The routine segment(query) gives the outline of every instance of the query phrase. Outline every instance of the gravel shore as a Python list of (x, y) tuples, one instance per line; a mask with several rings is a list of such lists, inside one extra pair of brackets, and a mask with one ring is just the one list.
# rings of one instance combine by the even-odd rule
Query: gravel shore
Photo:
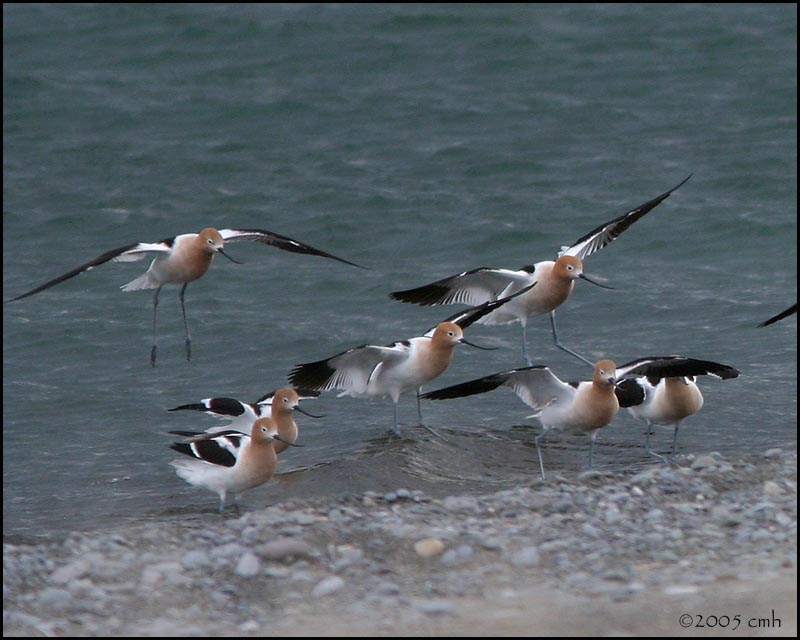
[(796, 453), (774, 449), (743, 459), (726, 459), (716, 453), (681, 457), (674, 466), (658, 464), (630, 471), (586, 472), (569, 477), (551, 476), (516, 488), (489, 493), (433, 497), (418, 489), (395, 488), (307, 500), (294, 499), (265, 508), (226, 513), (181, 513), (111, 531), (71, 534), (61, 541), (30, 544), (4, 540), (4, 636), (287, 636), (738, 635), (796, 635)]

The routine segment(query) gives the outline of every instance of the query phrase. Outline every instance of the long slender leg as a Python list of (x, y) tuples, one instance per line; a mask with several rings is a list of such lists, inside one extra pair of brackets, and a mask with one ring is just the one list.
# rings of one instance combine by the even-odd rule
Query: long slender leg
[(668, 463), (667, 459), (663, 456), (657, 453), (651, 449), (649, 443), (651, 434), (653, 433), (653, 426), (651, 421), (647, 420), (646, 422), (647, 426), (645, 448), (648, 455), (655, 457), (665, 463)]
[(161, 287), (158, 287), (155, 293), (153, 303), (153, 340), (151, 348), (150, 359), (151, 366), (155, 368), (156, 357), (157, 325), (157, 309)]
[(526, 361), (528, 366), (532, 366), (532, 361), (528, 353), (527, 348), (527, 325), (524, 320), (522, 323), (522, 349), (523, 355)]
[(186, 289), (189, 283), (184, 283), (180, 290), (179, 298), (180, 300), (185, 331), (185, 338), (187, 361), (190, 361), (191, 357), (191, 339), (186, 315), (184, 298)]
[(545, 436), (548, 431), (545, 430), (535, 438), (535, 446), (536, 446), (541, 476), (542, 480), (545, 480), (545, 474), (541, 450), (541, 443)]
[(225, 505), (226, 491), (224, 490), (220, 492), (220, 496), (219, 513), (222, 513)]
[(418, 416), (419, 425), (425, 429), (432, 435), (446, 442), (448, 441), (444, 437), (431, 427), (423, 422), (421, 412), (421, 406), (420, 397), (422, 390), (421, 386), (416, 389), (417, 402)]
[(398, 400), (393, 400), (394, 417), (393, 426), (393, 430), (396, 436), (401, 437), (401, 433), (398, 422)]
[(674, 461), (676, 453), (676, 448), (678, 433), (681, 423), (681, 421), (678, 421), (675, 426), (673, 437), (672, 448), (671, 450), (670, 461)]
[(593, 368), (594, 364), (579, 354), (561, 344), (558, 338), (557, 334), (554, 311), (550, 311), (549, 315), (553, 336), (555, 346), (581, 360)]

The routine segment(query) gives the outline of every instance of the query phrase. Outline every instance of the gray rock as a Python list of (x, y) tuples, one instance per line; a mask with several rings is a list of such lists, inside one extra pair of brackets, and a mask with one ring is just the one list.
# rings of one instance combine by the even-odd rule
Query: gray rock
[(256, 551), (264, 560), (289, 562), (301, 558), (315, 558), (317, 553), (312, 545), (302, 539), (294, 538), (280, 538), (257, 547)]
[(512, 554), (510, 558), (511, 564), (518, 567), (537, 567), (540, 563), (540, 555), (539, 551), (536, 547), (530, 546), (521, 549)]
[(343, 588), (345, 584), (344, 580), (338, 576), (329, 576), (319, 581), (312, 591), (312, 596), (317, 598), (329, 596)]
[(234, 570), (235, 573), (240, 576), (249, 578), (258, 575), (260, 568), (260, 561), (252, 552), (248, 551), (243, 554), (238, 561)]

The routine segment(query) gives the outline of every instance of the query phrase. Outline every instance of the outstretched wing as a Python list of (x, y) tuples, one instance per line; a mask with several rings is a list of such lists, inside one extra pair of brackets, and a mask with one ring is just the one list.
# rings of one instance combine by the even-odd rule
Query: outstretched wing
[(524, 402), (536, 410), (555, 402), (566, 404), (571, 401), (575, 393), (575, 389), (557, 378), (546, 366), (537, 365), (529, 367), (501, 372), (449, 387), (423, 394), (420, 398), (439, 400), (473, 395), (493, 390), (500, 386), (509, 386)]
[(252, 241), (270, 245), (283, 250), (296, 253), (319, 256), (335, 260), (355, 267), (364, 268), (359, 265), (285, 236), (267, 230), (257, 229), (222, 229), (218, 231), (226, 242)]
[(763, 327), (767, 326), (784, 319), (797, 312), (797, 302), (785, 310), (779, 313), (765, 321), (759, 324), (758, 327)]
[(381, 363), (398, 361), (409, 357), (409, 343), (399, 342), (386, 347), (371, 345), (365, 345), (353, 348), (324, 360), (298, 365), (289, 373), (289, 381), (293, 386), (324, 391), (334, 389), (348, 390), (354, 393), (365, 393), (373, 372)]
[[(512, 294), (503, 298), (486, 302), (475, 307), (470, 308), (457, 313), (450, 316), (441, 322), (451, 322), (456, 324), (465, 329), (487, 315), (493, 312), (514, 298), (525, 293), (536, 285), (536, 282), (526, 286)], [(436, 329), (436, 325), (425, 333), (424, 336), (431, 337)]]
[(558, 255), (569, 255), (576, 256), (582, 260), (610, 243), (637, 221), (662, 202), (673, 192), (687, 182), (692, 177), (691, 173), (687, 178), (671, 189), (651, 200), (609, 221), (602, 224), (577, 240), (571, 246), (562, 248)]
[(6, 302), (13, 302), (33, 295), (110, 261), (137, 261), (150, 254), (162, 254), (170, 252), (175, 238), (170, 238), (157, 243), (137, 243), (117, 248), (109, 251), (84, 264), (41, 285), (23, 294), (9, 300)]
[(450, 276), (410, 290), (391, 292), (390, 297), (398, 301), (417, 304), (424, 306), (451, 304), (479, 305), (494, 300), (512, 284), (516, 284), (521, 287), (531, 283), (532, 266), (518, 271), (482, 267)]
[(740, 373), (737, 369), (731, 366), (711, 361), (701, 360), (675, 355), (671, 356), (647, 357), (637, 359), (617, 367), (615, 376), (618, 380), (628, 376), (642, 376), (652, 379), (657, 379), (669, 377), (686, 377), (704, 375), (711, 375), (723, 379), (730, 379), (738, 377)]

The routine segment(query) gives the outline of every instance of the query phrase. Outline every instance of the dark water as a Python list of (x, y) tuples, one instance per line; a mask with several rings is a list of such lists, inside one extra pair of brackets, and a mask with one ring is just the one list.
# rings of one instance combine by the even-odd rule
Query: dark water
[[(187, 303), (195, 346), (191, 364), (185, 361), (177, 288), (165, 288), (160, 303), (159, 366), (148, 367), (152, 295), (118, 291), (142, 272), (147, 263), (109, 264), (24, 301), (4, 306), (4, 533), (38, 536), (215, 507), (215, 495), (186, 485), (169, 468), (168, 429), (205, 429), (213, 419), (165, 411), (216, 394), (252, 399), (283, 384), (293, 364), (319, 359), (364, 342), (385, 343), (419, 334), (455, 310), (393, 303), (386, 294), (478, 266), (516, 267), (547, 258), (601, 222), (668, 189), (693, 172), (687, 184), (609, 247), (587, 259), (587, 272), (618, 288), (607, 292), (582, 282), (558, 314), (561, 340), (591, 358), (610, 357), (621, 363), (643, 355), (678, 353), (732, 364), (743, 371), (739, 380), (703, 380), (706, 405), (681, 433), (682, 452), (719, 450), (728, 455), (796, 445), (796, 319), (758, 330), (756, 324), (796, 301), (797, 17), (795, 5), (25, 5), (4, 5), (4, 298), (12, 297), (114, 247), (215, 226), (269, 228), (370, 267), (368, 271), (246, 243), (229, 247), (242, 266), (218, 259), (208, 275), (188, 288)], [(248, 507), (282, 500), (283, 496), (419, 485), (440, 493), (524, 483), (535, 470), (531, 410), (505, 388), (476, 398), (424, 404), (425, 418), (449, 439), (444, 444), (413, 428), (404, 442), (390, 438), (391, 402), (322, 396), (307, 408), (327, 416), (317, 421), (300, 416), (302, 443), (281, 459), (282, 478), (242, 498)], [(483, 353), (465, 348), (430, 389), (520, 365), (519, 326), (471, 328), (468, 338), (499, 349)], [(641, 426), (623, 412), (599, 437), (596, 464), (602, 468), (645, 464)], [(583, 378), (589, 368), (552, 347), (547, 319), (537, 317), (528, 327), (531, 353), (565, 379)], [(546, 446), (546, 465), (557, 473), (574, 473), (586, 466), (586, 439), (554, 436)], [(401, 400), (401, 421), (410, 424), (416, 416), (412, 397)]]

